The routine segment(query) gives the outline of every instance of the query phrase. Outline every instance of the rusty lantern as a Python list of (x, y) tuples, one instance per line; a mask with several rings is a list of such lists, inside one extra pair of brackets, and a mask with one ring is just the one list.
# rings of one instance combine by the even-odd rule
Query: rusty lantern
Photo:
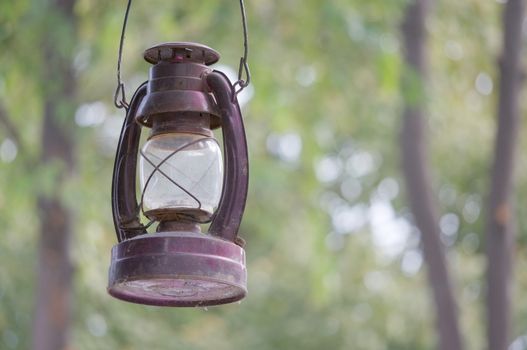
[[(119, 243), (112, 248), (108, 292), (114, 297), (135, 303), (164, 306), (203, 306), (230, 303), (241, 299), (247, 294), (244, 243), (237, 235), (245, 205), (248, 185), (248, 161), (245, 132), (235, 89), (224, 74), (208, 67), (219, 60), (219, 54), (214, 50), (199, 43), (163, 43), (147, 49), (144, 54), (145, 60), (151, 64), (149, 80), (140, 86), (129, 103), (116, 154), (112, 188), (112, 205), (115, 228)], [(222, 127), (224, 161), (212, 130)], [(150, 128), (149, 139), (140, 147), (141, 127)], [(136, 193), (136, 178), (138, 157), (141, 193), (139, 202)], [(157, 222), (156, 232), (148, 233), (147, 227)], [(210, 223), (207, 233), (202, 233), (200, 225)], [(150, 221), (148, 225), (141, 224), (141, 213)]]

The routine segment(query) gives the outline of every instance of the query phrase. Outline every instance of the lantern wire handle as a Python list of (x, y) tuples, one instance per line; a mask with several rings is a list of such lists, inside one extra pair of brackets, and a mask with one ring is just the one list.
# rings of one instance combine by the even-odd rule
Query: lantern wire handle
[[(250, 84), (251, 78), (250, 70), (248, 64), (248, 52), (249, 54), (248, 45), (248, 38), (247, 21), (245, 8), (243, 0), (239, 0), (242, 19), (243, 33), (244, 48), (244, 52), (243, 57), (240, 58), (240, 62), (238, 72), (238, 79), (233, 85), (234, 94), (233, 95), (233, 101), (239, 93), (246, 87)], [(245, 74), (245, 79), (243, 79), (243, 74)]]
[[(244, 2), (245, 1), (239, 0), (242, 20), (244, 49), (243, 55), (240, 59), (238, 74), (238, 80), (232, 85), (234, 93), (233, 96), (233, 101), (241, 91), (250, 84), (251, 78), (250, 70), (248, 64), (248, 56), (249, 52), (248, 45), (248, 37), (247, 20)], [(117, 69), (117, 86), (114, 95), (114, 105), (118, 108), (124, 108), (128, 111), (129, 105), (126, 100), (125, 91), (125, 86), (121, 79), (121, 68), (122, 54), (124, 42), (127, 23), (132, 1), (133, 0), (128, 0), (120, 38), (120, 42), (118, 54)]]
[(119, 49), (118, 55), (117, 70), (117, 86), (114, 95), (114, 105), (118, 108), (124, 108), (128, 111), (129, 105), (126, 100), (124, 83), (121, 80), (121, 68), (122, 54), (127, 22), (132, 0), (128, 0), (122, 29), (121, 33)]

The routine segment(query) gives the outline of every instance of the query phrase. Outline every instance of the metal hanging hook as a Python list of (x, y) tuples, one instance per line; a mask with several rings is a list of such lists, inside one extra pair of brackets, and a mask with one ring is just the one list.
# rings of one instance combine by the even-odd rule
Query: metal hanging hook
[[(238, 80), (233, 84), (233, 88), (234, 92), (233, 99), (246, 87), (250, 84), (251, 77), (249, 68), (248, 63), (248, 52), (249, 54), (248, 45), (248, 35), (246, 13), (245, 8), (243, 0), (239, 0), (242, 19), (243, 32), (244, 48), (244, 52), (243, 57), (240, 58), (240, 62), (238, 72)], [(243, 75), (245, 75), (245, 79), (243, 79)]]
[(128, 0), (122, 29), (121, 33), (119, 49), (118, 55), (117, 70), (117, 86), (114, 95), (114, 105), (118, 108), (124, 108), (128, 111), (129, 105), (126, 100), (124, 83), (121, 80), (121, 68), (122, 54), (127, 22), (132, 0)]

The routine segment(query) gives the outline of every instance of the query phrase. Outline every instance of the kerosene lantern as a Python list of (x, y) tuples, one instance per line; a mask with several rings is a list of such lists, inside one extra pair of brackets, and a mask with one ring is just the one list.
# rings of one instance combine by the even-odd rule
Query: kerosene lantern
[[(235, 88), (223, 73), (213, 70), (209, 66), (219, 60), (219, 54), (209, 47), (195, 43), (177, 42), (157, 45), (146, 50), (143, 57), (151, 64), (149, 80), (139, 87), (127, 107), (115, 161), (112, 190), (112, 205), (115, 227), (119, 243), (112, 248), (108, 292), (114, 297), (136, 303), (164, 306), (202, 306), (222, 304), (240, 300), (247, 294), (244, 243), (237, 235), (245, 205), (248, 183), (248, 158), (244, 128)], [(212, 130), (222, 127), (224, 160)], [(155, 232), (147, 233), (147, 225), (141, 223), (141, 212), (151, 223), (158, 223)], [(150, 129), (147, 141), (140, 147), (141, 129)], [(137, 164), (139, 168), (140, 198), (136, 195), (136, 182)], [(201, 232), (201, 224), (211, 223), (207, 232)]]

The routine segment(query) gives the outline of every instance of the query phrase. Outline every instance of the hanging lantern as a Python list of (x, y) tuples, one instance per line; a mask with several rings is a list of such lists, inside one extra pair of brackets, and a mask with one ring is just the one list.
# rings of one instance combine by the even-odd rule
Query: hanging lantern
[[(194, 43), (165, 43), (146, 50), (143, 58), (151, 64), (149, 80), (138, 88), (128, 106), (115, 160), (112, 194), (113, 217), (119, 243), (112, 248), (108, 292), (114, 297), (136, 303), (165, 306), (203, 306), (227, 303), (242, 299), (247, 294), (244, 243), (237, 235), (246, 200), (248, 181), (248, 159), (243, 122), (234, 87), (223, 73), (212, 70), (209, 66), (219, 60), (219, 54), (209, 47)], [(212, 130), (222, 127), (224, 160)], [(139, 202), (136, 193), (136, 180), (137, 164), (139, 168), (141, 194)], [(150, 129), (147, 141), (140, 147), (141, 131), (144, 127)], [(147, 227), (157, 222), (156, 233), (147, 233)], [(140, 218), (141, 211), (149, 221), (150, 225), (142, 225)], [(200, 225), (210, 223), (208, 232), (202, 233)]]

